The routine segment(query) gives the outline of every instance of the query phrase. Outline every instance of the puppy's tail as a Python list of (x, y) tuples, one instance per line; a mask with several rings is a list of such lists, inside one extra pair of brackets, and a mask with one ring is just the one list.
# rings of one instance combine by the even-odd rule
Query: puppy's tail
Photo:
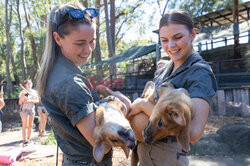
[(137, 165), (139, 161), (138, 155), (137, 152), (137, 144), (133, 150), (132, 149), (131, 161), (130, 166), (137, 166)]

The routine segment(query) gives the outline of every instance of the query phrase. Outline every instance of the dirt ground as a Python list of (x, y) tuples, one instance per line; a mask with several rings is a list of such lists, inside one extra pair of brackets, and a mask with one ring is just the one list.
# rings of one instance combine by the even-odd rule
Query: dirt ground
[[(56, 151), (57, 149), (55, 145), (43, 145), (48, 136), (42, 137), (38, 137), (38, 133), (34, 128), (32, 135), (33, 144), (32, 145), (34, 151), (30, 153), (23, 154), (20, 159), (13, 164), (15, 166), (56, 166)], [(250, 165), (250, 156), (226, 156), (222, 157), (214, 156), (189, 156), (190, 166), (232, 166), (236, 165), (239, 166), (245, 166)], [(4, 130), (0, 135), (0, 152), (9, 147), (13, 146), (17, 147), (21, 147), (22, 145), (21, 128), (21, 124), (3, 124)], [(243, 122), (250, 123), (250, 118), (230, 117), (209, 117), (205, 130), (205, 134), (209, 134), (214, 133), (223, 125), (238, 121)], [(129, 166), (129, 159), (126, 159), (125, 155), (122, 150), (118, 148), (114, 148), (113, 162), (113, 166)], [(58, 165), (61, 165), (62, 158), (62, 154), (59, 149), (59, 154)]]

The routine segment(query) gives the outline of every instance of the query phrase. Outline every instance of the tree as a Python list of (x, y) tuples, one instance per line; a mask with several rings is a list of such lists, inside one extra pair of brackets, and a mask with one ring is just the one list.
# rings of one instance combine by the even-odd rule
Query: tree
[[(95, 6), (99, 14), (98, 15), (96, 21), (96, 47), (94, 51), (93, 52), (92, 56), (95, 60), (95, 62), (98, 62), (102, 60), (101, 57), (100, 39), (100, 0), (95, 0)], [(99, 79), (104, 77), (104, 75), (103, 71), (102, 66), (97, 66), (96, 69), (97, 67), (96, 74), (97, 78)]]
[(88, 0), (82, 0), (82, 5), (86, 8), (88, 8)]
[[(189, 12), (193, 18), (201, 16), (210, 12), (211, 12), (227, 8), (231, 6), (232, 2), (231, 0), (219, 1), (221, 0), (208, 0), (210, 1), (204, 0), (197, 0), (191, 1), (187, 0), (183, 0), (183, 1), (180, 6), (180, 8), (184, 9), (188, 11), (190, 11)], [(176, 4), (172, 5), (175, 6)]]
[[(9, 65), (10, 57), (10, 32), (9, 34), (10, 30), (10, 24), (12, 24), (8, 21), (10, 21), (8, 14), (8, 5), (9, 1), (7, 0), (5, 0), (5, 23), (6, 31), (7, 47), (7, 51), (6, 62), (6, 66), (7, 82), (7, 94), (8, 98), (10, 98), (12, 90), (11, 80), (10, 75), (10, 69)], [(10, 15), (12, 15), (12, 9), (10, 12)]]
[(23, 5), (25, 16), (26, 24), (27, 22), (27, 27), (29, 31), (28, 34), (30, 42), (31, 42), (32, 52), (34, 63), (31, 70), (30, 71), (31, 75), (31, 79), (34, 80), (35, 77), (39, 68), (40, 68), (40, 66), (37, 55), (37, 51), (36, 50), (37, 48), (33, 34), (30, 22), (30, 17), (28, 13), (27, 12), (26, 7), (25, 0), (23, 0)]
[(19, 0), (16, 0), (17, 6), (17, 12), (19, 27), (19, 33), (21, 41), (21, 60), (22, 76), (23, 80), (27, 79), (26, 78), (26, 62), (24, 54), (24, 42), (22, 28), (22, 22), (19, 9), (19, 4), (20, 4)]
[[(106, 34), (108, 46), (108, 56), (109, 58), (114, 56), (115, 54), (112, 42), (111, 31), (110, 21), (108, 9), (108, 4), (107, 0), (104, 0), (105, 15), (106, 25)], [(114, 76), (115, 74), (115, 65), (110, 65), (109, 70), (109, 74), (110, 76)], [(110, 13), (110, 15), (114, 15), (112, 14)], [(114, 10), (113, 7), (112, 9)], [(112, 4), (114, 4), (113, 2)], [(113, 10), (112, 12), (114, 12)]]

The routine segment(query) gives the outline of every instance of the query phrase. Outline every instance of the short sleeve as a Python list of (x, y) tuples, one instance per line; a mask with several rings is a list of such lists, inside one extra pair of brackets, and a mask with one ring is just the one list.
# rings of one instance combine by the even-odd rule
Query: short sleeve
[(25, 90), (22, 90), (19, 94), (18, 98), (22, 97), (21, 96), (21, 93)]
[(215, 77), (213, 73), (209, 70), (205, 68), (195, 67), (190, 74), (187, 83), (186, 88), (190, 94), (191, 99), (192, 98), (196, 97), (205, 99), (209, 104), (211, 100), (211, 98), (215, 93), (217, 89), (217, 85)]
[(91, 113), (96, 109), (96, 105), (94, 104), (93, 97), (92, 97), (90, 89), (88, 89), (87, 85), (84, 80), (84, 77), (78, 76), (73, 76), (69, 78), (68, 78), (63, 81), (57, 86), (52, 94), (53, 94), (52, 99), (54, 96), (54, 102), (57, 104), (61, 111), (65, 112), (64, 113), (68, 118), (73, 126), (74, 126), (83, 118)]

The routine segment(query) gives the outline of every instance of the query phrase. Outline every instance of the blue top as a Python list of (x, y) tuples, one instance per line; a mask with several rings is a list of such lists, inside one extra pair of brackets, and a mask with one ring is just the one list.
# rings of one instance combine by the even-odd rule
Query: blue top
[(47, 110), (51, 118), (51, 123), (54, 133), (54, 134), (59, 146), (63, 152), (66, 157), (72, 160), (78, 160), (87, 161), (91, 162), (93, 158), (92, 151), (92, 147), (86, 139), (85, 139), (76, 126), (77, 123), (86, 116), (93, 112), (97, 107), (93, 102), (99, 101), (99, 97), (94, 89), (90, 88), (91, 84), (87, 80), (85, 75), (80, 68), (76, 67), (71, 61), (61, 54), (59, 54), (56, 59), (52, 68), (49, 74), (45, 90), (42, 97), (42, 103)]
[(193, 53), (195, 54), (190, 55), (186, 60), (177, 70), (172, 73), (171, 73), (173, 69), (174, 65), (172, 61), (170, 65), (166, 70), (163, 70), (159, 75), (154, 78), (154, 82), (156, 83), (156, 87), (158, 87), (164, 82), (169, 82), (175, 86), (175, 88), (182, 88), (186, 89), (189, 93), (191, 98), (198, 97), (196, 98), (201, 98), (205, 99), (209, 104), (211, 100), (211, 98), (215, 93), (217, 89), (217, 83), (214, 75), (210, 66), (198, 53)]

